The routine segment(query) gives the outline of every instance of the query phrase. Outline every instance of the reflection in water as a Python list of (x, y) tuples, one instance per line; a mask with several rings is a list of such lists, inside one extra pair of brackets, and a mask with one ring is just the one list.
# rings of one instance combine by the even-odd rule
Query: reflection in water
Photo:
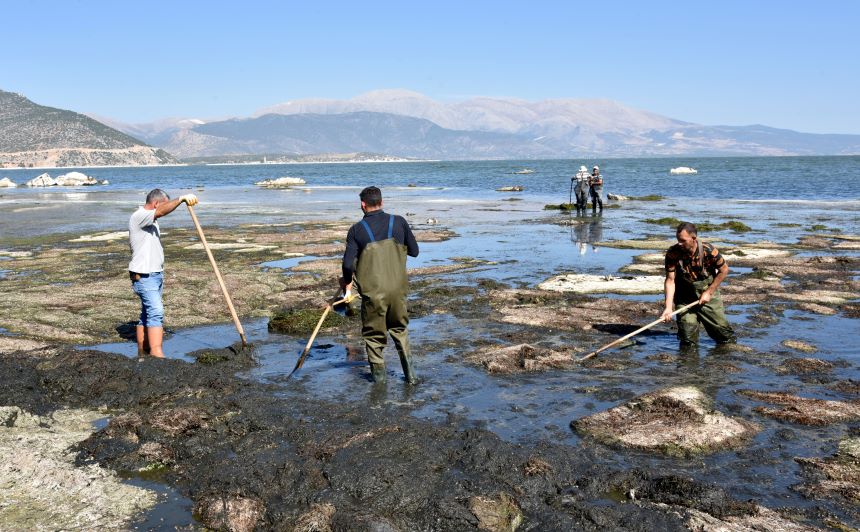
[(576, 219), (571, 221), (571, 240), (575, 242), (580, 255), (586, 255), (588, 248), (588, 244), (591, 244), (593, 253), (599, 253), (599, 248), (597, 244), (603, 240), (603, 224), (602, 213), (588, 217), (577, 215)]

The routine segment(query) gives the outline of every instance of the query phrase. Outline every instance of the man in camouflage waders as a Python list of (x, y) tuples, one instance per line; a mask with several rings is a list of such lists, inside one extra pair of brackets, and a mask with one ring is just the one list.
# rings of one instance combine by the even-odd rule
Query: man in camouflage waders
[(412, 364), (407, 327), (409, 322), (406, 303), (408, 284), (406, 270), (406, 256), (417, 257), (419, 252), (418, 244), (406, 220), (402, 217), (383, 212), (382, 194), (379, 188), (371, 186), (360, 192), (361, 208), (364, 213), (364, 218), (349, 229), (342, 268), (341, 288), (346, 289), (352, 280), (361, 296), (362, 335), (374, 382), (380, 383), (385, 381), (386, 375), (383, 350), (387, 343), (387, 334), (390, 334), (399, 355), (405, 378), (408, 383), (413, 384), (417, 382)]
[(680, 307), (698, 300), (699, 305), (677, 315), (678, 335), (682, 347), (698, 345), (699, 325), (703, 325), (708, 335), (719, 344), (735, 342), (734, 331), (726, 319), (718, 288), (722, 281), (727, 277), (729, 270), (727, 263), (714, 246), (698, 240), (696, 225), (685, 222), (678, 226), (676, 232), (678, 243), (669, 248), (665, 256), (665, 307), (662, 315), (663, 321), (670, 322), (673, 309), (673, 304)]

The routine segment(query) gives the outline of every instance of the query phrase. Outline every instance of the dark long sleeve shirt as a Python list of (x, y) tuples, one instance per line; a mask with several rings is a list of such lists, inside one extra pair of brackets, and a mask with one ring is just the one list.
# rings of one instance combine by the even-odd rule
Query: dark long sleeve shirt
[[(371, 240), (363, 224), (359, 222), (353, 225), (348, 232), (346, 250), (344, 254), (342, 268), (343, 277), (349, 282), (352, 278), (360, 254)], [(399, 243), (404, 244), (407, 248), (407, 254), (412, 257), (417, 257), (419, 253), (419, 247), (409, 225), (403, 217), (391, 214), (394, 218), (392, 237)], [(370, 226), (375, 241), (386, 240), (388, 235), (389, 216), (381, 209), (365, 214), (363, 219)]]

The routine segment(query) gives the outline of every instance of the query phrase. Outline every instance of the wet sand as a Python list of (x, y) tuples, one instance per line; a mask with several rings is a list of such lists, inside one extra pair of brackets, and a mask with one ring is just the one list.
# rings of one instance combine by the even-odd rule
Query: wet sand
[[(661, 210), (681, 218), (689, 214), (671, 202), (625, 202), (596, 219), (543, 210), (544, 198), (439, 201), (420, 192), (394, 197), (389, 209), (411, 219), (422, 246), (421, 258), (410, 262), (412, 336), (421, 385), (404, 386), (395, 355), (389, 353), (389, 383), (384, 389), (371, 388), (355, 317), (323, 330), (301, 373), (286, 379), (307, 336), (269, 333), (267, 317), (280, 308), (315, 312), (334, 291), (346, 229), (355, 215), (344, 208), (340, 193), (313, 191), (283, 197), (317, 202), (315, 213), (288, 213), (267, 200), (233, 203), (213, 200), (197, 209), (250, 337), (256, 346), (253, 362), (222, 351), (237, 338), (186, 213), (177, 212), (162, 223), (166, 255), (167, 361), (133, 361), (135, 346), (121, 338), (138, 309), (125, 273), (127, 241), (110, 233), (121, 231), (131, 197), (94, 194), (86, 200), (55, 203), (57, 198), (17, 204), (7, 224), (41, 220), (37, 228), (0, 239), (0, 326), (6, 336), (0, 346), (7, 369), (0, 378), (1, 403), (42, 415), (62, 407), (111, 408), (112, 421), (77, 447), (78, 461), (165, 483), (193, 501), (197, 517), (210, 527), (327, 525), (334, 528), (531, 529), (626, 528), (634, 529), (713, 528), (759, 520), (764, 526), (856, 524), (859, 517), (849, 489), (834, 489), (833, 482), (852, 482), (850, 473), (828, 484), (816, 483), (815, 464), (844, 463), (838, 443), (854, 435), (855, 418), (820, 415), (834, 410), (851, 413), (860, 394), (856, 352), (849, 339), (858, 334), (858, 252), (851, 247), (858, 229), (854, 210), (796, 209), (789, 218), (742, 202), (706, 216), (713, 221), (739, 220), (753, 228), (748, 234), (725, 230), (702, 238), (719, 243), (735, 270), (722, 291), (741, 345), (722, 350), (706, 339), (698, 352), (680, 353), (670, 325), (642, 334), (632, 345), (579, 365), (574, 359), (658, 316), (661, 297), (648, 291), (640, 295), (543, 290), (537, 286), (561, 273), (624, 277), (624, 267), (654, 264), (672, 230), (643, 221)], [(569, 424), (651, 392), (675, 386), (696, 386), (719, 411), (762, 429), (734, 448), (694, 457), (635, 449), (581, 436)], [(813, 424), (777, 412), (800, 408)]]

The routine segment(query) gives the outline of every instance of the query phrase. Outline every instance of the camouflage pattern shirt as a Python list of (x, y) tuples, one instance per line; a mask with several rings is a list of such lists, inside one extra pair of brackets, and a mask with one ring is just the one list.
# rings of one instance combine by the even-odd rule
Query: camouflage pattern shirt
[(713, 245), (699, 241), (696, 252), (691, 255), (678, 243), (669, 248), (665, 256), (665, 272), (677, 272), (680, 267), (681, 275), (676, 275), (676, 280), (680, 278), (688, 282), (693, 282), (716, 276), (721, 268), (726, 262), (717, 249)]

